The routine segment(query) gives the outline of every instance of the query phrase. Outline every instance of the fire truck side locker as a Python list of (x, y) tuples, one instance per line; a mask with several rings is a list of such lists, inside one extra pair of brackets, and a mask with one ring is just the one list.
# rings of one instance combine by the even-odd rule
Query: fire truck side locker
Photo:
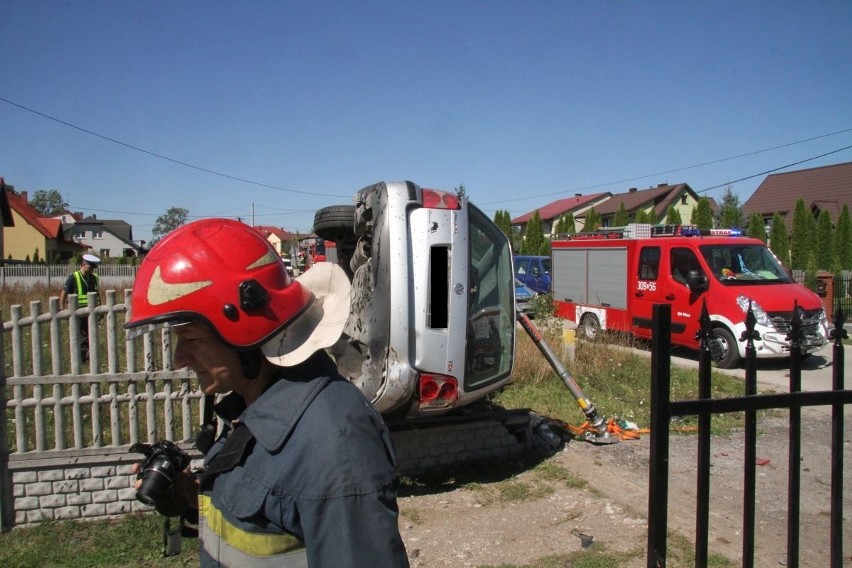
[(556, 248), (552, 249), (553, 289), (554, 299), (574, 305), (574, 314), (559, 314), (576, 322), (584, 335), (592, 339), (601, 329), (628, 330), (628, 292), (629, 248), (635, 248), (635, 243), (629, 242), (622, 246), (591, 246), (587, 248)]

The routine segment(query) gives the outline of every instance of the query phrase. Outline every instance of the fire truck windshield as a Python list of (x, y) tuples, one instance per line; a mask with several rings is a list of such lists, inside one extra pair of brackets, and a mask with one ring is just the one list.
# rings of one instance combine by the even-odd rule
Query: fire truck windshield
[(699, 246), (706, 262), (715, 278), (724, 284), (730, 285), (751, 284), (768, 284), (789, 283), (793, 281), (784, 268), (768, 248), (761, 245), (739, 244), (713, 244)]

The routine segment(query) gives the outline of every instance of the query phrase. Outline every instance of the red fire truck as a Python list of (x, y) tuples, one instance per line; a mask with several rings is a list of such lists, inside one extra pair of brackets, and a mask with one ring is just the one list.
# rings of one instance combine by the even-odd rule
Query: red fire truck
[(622, 228), (575, 235), (552, 243), (552, 291), (557, 315), (577, 323), (583, 336), (594, 337), (602, 330), (617, 330), (650, 339), (652, 307), (657, 303), (672, 304), (671, 338), (674, 344), (697, 350), (696, 336), (702, 305), (706, 301), (714, 335), (710, 352), (720, 368), (734, 368), (745, 355), (746, 343), (739, 340), (745, 328), (746, 314), (750, 306), (755, 316), (760, 339), (754, 342), (759, 359), (789, 356), (790, 344), (788, 337), (794, 310), (798, 310), (804, 325), (804, 353), (809, 354), (827, 344), (827, 321), (821, 298), (793, 280), (770, 250), (760, 240), (739, 236), (736, 230), (701, 230), (689, 227), (632, 224)]

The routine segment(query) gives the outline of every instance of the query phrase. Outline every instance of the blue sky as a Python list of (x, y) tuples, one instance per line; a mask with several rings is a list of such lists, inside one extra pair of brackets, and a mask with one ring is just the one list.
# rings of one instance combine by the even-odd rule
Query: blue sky
[[(463, 183), (471, 200), (490, 214), (502, 208), (515, 217), (563, 197), (683, 182), (717, 199), (732, 180), (733, 189), (743, 203), (770, 171), (852, 145), (852, 1), (645, 2), (365, 1), (353, 2), (133, 2), (0, 0), (0, 175), (18, 190), (58, 189), (74, 210), (131, 223), (135, 239), (149, 239), (155, 219), (171, 207), (187, 208), (191, 218), (222, 216), (308, 233), (316, 208), (349, 202), (354, 191), (378, 181), (409, 179), (425, 187), (451, 190)], [(852, 161), (851, 147), (779, 172)]]

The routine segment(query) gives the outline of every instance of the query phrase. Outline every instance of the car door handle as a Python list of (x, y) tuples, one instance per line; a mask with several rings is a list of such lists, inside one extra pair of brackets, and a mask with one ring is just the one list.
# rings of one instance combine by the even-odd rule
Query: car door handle
[(673, 294), (667, 294), (665, 297), (666, 300), (672, 301), (676, 299), (676, 296)]
[(640, 291), (637, 291), (635, 294), (636, 297), (643, 297), (644, 295), (644, 293)]

